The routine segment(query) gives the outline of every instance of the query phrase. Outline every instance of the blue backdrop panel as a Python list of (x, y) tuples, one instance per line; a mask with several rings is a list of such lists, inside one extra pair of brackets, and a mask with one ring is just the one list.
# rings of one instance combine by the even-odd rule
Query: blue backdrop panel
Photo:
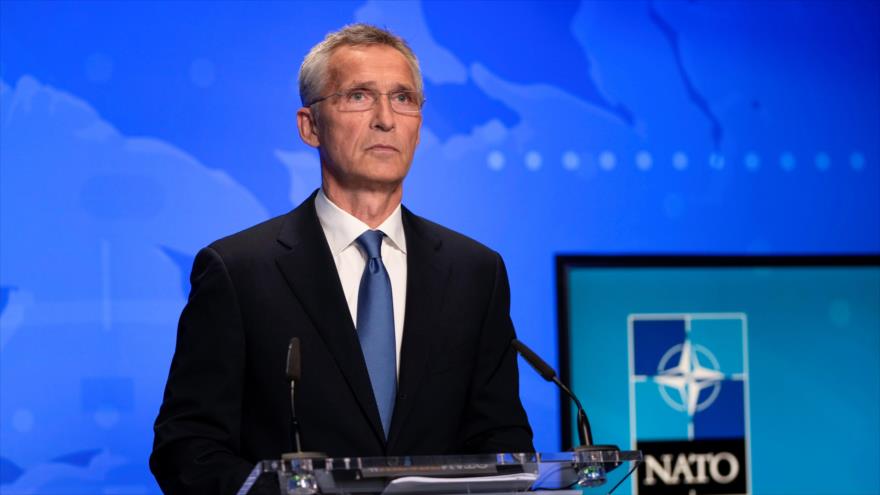
[[(385, 26), (406, 37), (421, 58), (428, 98), (420, 143), (403, 201), (414, 211), (484, 242), (505, 256), (511, 279), (514, 322), (521, 338), (554, 363), (556, 359), (553, 258), (556, 252), (880, 252), (880, 4), (871, 1), (701, 2), (387, 2), (370, 0), (346, 2), (111, 2), (0, 1), (0, 484), (4, 493), (154, 493), (157, 489), (146, 468), (152, 428), (173, 348), (176, 320), (189, 288), (187, 278), (194, 252), (212, 240), (294, 207), (320, 183), (317, 154), (298, 140), (294, 117), (299, 104), (295, 81), (301, 58), (325, 33), (357, 20)], [(556, 391), (529, 372), (522, 373), (522, 395), (541, 449), (556, 450), (560, 433)]]

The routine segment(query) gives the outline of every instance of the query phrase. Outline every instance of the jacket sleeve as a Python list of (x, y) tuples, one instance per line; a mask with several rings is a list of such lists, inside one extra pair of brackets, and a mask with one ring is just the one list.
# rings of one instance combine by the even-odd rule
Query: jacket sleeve
[(463, 443), (466, 452), (483, 453), (514, 452), (533, 452), (532, 433), (526, 414), (520, 400), (519, 391), (518, 369), (516, 355), (510, 344), (515, 335), (509, 313), (510, 305), (510, 292), (507, 274), (503, 261), (496, 253), (494, 286), (481, 331), (477, 364), (474, 369), (464, 427)]
[(223, 260), (215, 250), (209, 247), (200, 251), (196, 257), (191, 274), (192, 290), (179, 322), (175, 353), (173, 357), (161, 407), (154, 426), (155, 435), (150, 467), (165, 494), (235, 493), (254, 466), (236, 454), (240, 451), (240, 424), (243, 378), (245, 362), (245, 342), (241, 316), (235, 289)]

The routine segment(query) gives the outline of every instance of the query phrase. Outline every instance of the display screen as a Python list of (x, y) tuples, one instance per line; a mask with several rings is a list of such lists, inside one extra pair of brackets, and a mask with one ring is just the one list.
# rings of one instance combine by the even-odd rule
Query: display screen
[[(563, 375), (588, 410), (595, 442), (644, 451), (645, 461), (627, 488), (634, 493), (840, 493), (876, 493), (880, 485), (878, 446), (880, 439), (880, 265), (876, 256), (830, 257), (662, 257), (564, 256), (557, 259), (560, 306), (560, 352)], [(564, 444), (577, 443), (572, 411), (567, 403), (562, 407)], [(835, 467), (827, 475), (808, 475), (804, 465), (817, 462)]]

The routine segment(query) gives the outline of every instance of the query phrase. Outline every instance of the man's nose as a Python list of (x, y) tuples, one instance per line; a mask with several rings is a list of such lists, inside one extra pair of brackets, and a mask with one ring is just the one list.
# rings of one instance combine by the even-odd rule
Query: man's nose
[(372, 127), (382, 131), (389, 131), (393, 129), (395, 125), (395, 113), (391, 107), (391, 102), (387, 95), (379, 95), (373, 109)]

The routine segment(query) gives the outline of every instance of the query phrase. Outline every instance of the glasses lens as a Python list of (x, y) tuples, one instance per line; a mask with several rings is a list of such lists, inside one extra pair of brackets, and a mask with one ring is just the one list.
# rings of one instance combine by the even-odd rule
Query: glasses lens
[(376, 100), (376, 96), (374, 92), (364, 89), (354, 89), (344, 93), (341, 98), (340, 103), (340, 110), (345, 111), (364, 111), (370, 109), (374, 104)]
[(418, 113), (420, 110), (420, 101), (417, 93), (412, 91), (400, 91), (389, 94), (389, 97), (392, 107), (395, 111), (403, 113)]

